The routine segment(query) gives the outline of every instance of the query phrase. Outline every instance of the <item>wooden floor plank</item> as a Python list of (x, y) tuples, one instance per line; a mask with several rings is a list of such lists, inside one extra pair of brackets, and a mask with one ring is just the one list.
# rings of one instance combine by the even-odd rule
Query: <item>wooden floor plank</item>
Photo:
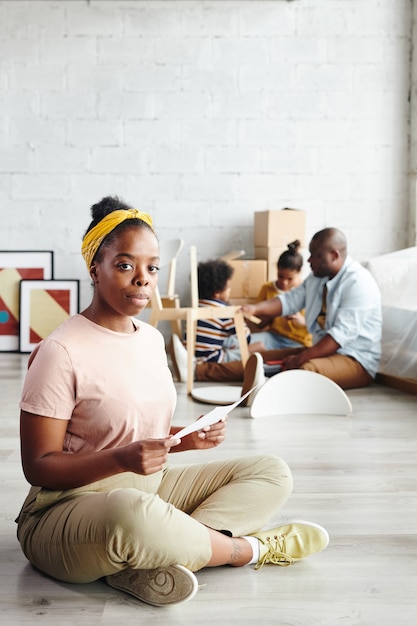
[[(0, 353), (0, 617), (5, 625), (35, 624), (107, 626), (138, 624), (166, 626), (198, 624), (203, 626), (268, 624), (282, 626), (401, 626), (417, 622), (417, 416), (415, 396), (396, 389), (376, 384), (367, 389), (348, 391), (354, 413), (347, 417), (297, 415), (250, 419), (248, 408), (237, 408), (229, 418), (227, 439), (221, 447), (209, 452), (192, 452), (173, 455), (172, 462), (176, 463), (262, 452), (278, 454), (288, 462), (294, 474), (294, 493), (273, 521), (277, 523), (291, 519), (309, 519), (324, 525), (330, 533), (330, 545), (325, 552), (286, 568), (267, 566), (257, 572), (251, 567), (236, 569), (225, 567), (203, 570), (197, 573), (200, 589), (193, 601), (177, 607), (159, 609), (144, 605), (98, 581), (89, 585), (68, 585), (52, 580), (36, 571), (28, 564), (17, 543), (15, 519), (27, 490), (20, 463), (18, 429), (18, 401), (27, 362), (27, 355)], [(187, 397), (184, 384), (177, 384), (179, 397), (176, 423), (187, 424), (211, 408)]]

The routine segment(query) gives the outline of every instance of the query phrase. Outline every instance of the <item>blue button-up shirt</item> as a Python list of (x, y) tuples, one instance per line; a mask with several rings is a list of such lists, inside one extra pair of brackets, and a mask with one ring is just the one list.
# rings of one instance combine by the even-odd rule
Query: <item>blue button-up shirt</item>
[[(338, 353), (353, 357), (373, 376), (377, 373), (381, 352), (381, 343), (382, 321), (380, 291), (374, 279), (368, 270), (348, 256), (341, 270), (330, 280), (326, 277), (320, 278), (310, 274), (299, 287), (278, 296), (282, 303), (282, 315), (286, 316), (305, 308), (306, 325), (313, 338), (313, 346), (326, 334), (330, 335), (339, 345)], [(322, 307), (322, 297), (325, 284), (327, 284), (326, 316), (324, 329), (318, 324), (317, 319)]]

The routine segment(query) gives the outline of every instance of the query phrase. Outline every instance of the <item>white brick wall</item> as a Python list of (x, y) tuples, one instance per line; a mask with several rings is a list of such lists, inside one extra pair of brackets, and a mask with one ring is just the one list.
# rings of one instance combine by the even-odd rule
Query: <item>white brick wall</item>
[[(307, 237), (326, 225), (340, 226), (348, 235), (351, 251), (359, 260), (408, 246), (408, 168), (411, 12), (411, 0), (129, 0), (84, 0), (0, 1), (0, 194), (1, 210), (0, 249), (42, 248), (55, 250), (55, 277), (83, 278), (82, 305), (87, 305), (91, 290), (79, 253), (81, 235), (89, 222), (89, 206), (109, 192), (153, 213), (160, 239), (181, 235), (188, 244), (196, 244), (201, 258), (219, 255), (234, 247), (252, 253), (253, 211), (293, 206), (307, 212)], [(180, 293), (187, 293), (188, 268), (185, 254), (179, 263)]]

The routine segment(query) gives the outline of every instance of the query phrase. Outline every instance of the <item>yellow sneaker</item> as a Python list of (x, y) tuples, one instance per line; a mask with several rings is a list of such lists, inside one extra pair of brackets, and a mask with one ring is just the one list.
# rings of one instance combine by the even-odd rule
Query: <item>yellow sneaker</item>
[(285, 567), (291, 565), (296, 561), (313, 554), (320, 552), (326, 548), (329, 542), (329, 536), (326, 530), (319, 525), (311, 522), (295, 521), (282, 526), (272, 529), (255, 533), (250, 535), (260, 539), (260, 557), (254, 569), (259, 569), (266, 564), (273, 564)]

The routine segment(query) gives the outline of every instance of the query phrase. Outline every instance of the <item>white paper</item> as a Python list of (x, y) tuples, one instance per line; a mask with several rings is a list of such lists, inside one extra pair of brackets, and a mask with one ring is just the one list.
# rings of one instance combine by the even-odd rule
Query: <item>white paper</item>
[(251, 393), (256, 389), (258, 385), (256, 385), (241, 397), (234, 403), (230, 405), (216, 407), (208, 413), (195, 422), (179, 431), (173, 436), (176, 438), (181, 438), (189, 434), (202, 429), (213, 424), (218, 423), (221, 419), (227, 415), (235, 408)]

